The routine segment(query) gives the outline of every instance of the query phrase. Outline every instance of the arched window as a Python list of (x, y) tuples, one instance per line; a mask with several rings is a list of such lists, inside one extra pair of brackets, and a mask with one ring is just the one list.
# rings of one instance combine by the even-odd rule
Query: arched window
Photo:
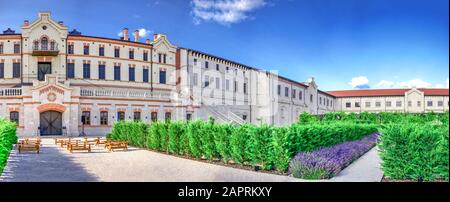
[(41, 46), (42, 50), (47, 50), (48, 48), (48, 38), (46, 37), (42, 37), (41, 40)]
[(33, 48), (34, 50), (38, 50), (39, 48), (39, 41), (34, 41), (33, 44)]
[(50, 50), (55, 50), (55, 43), (56, 42), (52, 41), (50, 43)]

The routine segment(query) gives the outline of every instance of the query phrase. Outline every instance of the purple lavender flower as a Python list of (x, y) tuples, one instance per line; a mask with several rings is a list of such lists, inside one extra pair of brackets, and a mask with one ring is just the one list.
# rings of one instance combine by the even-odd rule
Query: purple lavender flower
[(379, 135), (378, 133), (374, 133), (363, 138), (363, 139), (356, 141), (351, 141), (339, 144), (331, 147), (323, 148), (310, 152), (300, 152), (291, 160), (290, 165), (289, 173), (298, 178), (311, 179), (328, 179), (333, 177), (355, 160), (374, 147)]

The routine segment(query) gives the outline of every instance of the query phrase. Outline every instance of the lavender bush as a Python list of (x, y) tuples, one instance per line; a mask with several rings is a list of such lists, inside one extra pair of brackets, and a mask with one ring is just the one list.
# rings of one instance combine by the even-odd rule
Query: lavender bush
[(333, 177), (337, 174), (344, 168), (375, 146), (379, 134), (375, 133), (362, 138), (364, 139), (356, 141), (351, 141), (310, 152), (300, 152), (291, 160), (289, 168), (289, 173), (296, 178), (311, 179), (328, 179)]

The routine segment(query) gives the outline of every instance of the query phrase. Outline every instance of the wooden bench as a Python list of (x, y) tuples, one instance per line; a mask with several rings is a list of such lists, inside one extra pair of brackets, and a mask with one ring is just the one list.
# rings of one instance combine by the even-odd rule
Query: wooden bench
[(97, 141), (98, 143), (100, 139), (98, 136), (97, 138), (93, 138), (89, 139), (90, 138), (84, 138), (84, 142), (88, 143), (89, 144), (97, 144)]
[(31, 142), (21, 141), (17, 144), (19, 153), (21, 153), (23, 151), (34, 151), (38, 153), (39, 155), (40, 147), (40, 143), (36, 142)]
[(64, 141), (68, 139), (66, 138), (54, 138), (55, 143), (56, 145), (60, 144)]
[(83, 143), (82, 140), (78, 139), (75, 140), (73, 139), (69, 140), (68, 140), (63, 143), (65, 147), (69, 150), (70, 145), (75, 144), (73, 145), (77, 145)]
[(90, 144), (86, 142), (81, 142), (77, 141), (75, 142), (69, 142), (68, 145), (68, 149), (72, 154), (73, 152), (74, 151), (84, 151), (91, 152), (91, 144)]
[(19, 143), (26, 144), (41, 144), (41, 142), (42, 142), (40, 138), (25, 138), (27, 139), (22, 139), (18, 140), (18, 145)]
[(113, 151), (114, 153), (114, 149), (122, 149), (126, 151), (128, 150), (128, 142), (124, 141), (111, 141), (107, 143), (106, 142), (106, 147), (109, 151)]
[(105, 149), (107, 145), (107, 144), (112, 141), (109, 139), (102, 139), (98, 138), (96, 144), (95, 142), (95, 146), (102, 145), (104, 145)]

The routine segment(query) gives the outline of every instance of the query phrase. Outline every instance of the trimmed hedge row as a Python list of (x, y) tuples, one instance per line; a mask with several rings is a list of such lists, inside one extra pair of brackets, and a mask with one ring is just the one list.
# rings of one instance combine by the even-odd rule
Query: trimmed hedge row
[(449, 117), (449, 113), (396, 113), (388, 112), (372, 113), (366, 112), (356, 113), (334, 112), (327, 113), (322, 116), (315, 116), (305, 112), (299, 115), (299, 123), (302, 124), (320, 123), (341, 122), (365, 123), (378, 124), (403, 123), (418, 123), (437, 122), (448, 125)]
[(387, 125), (382, 131), (379, 147), (381, 151), (380, 156), (383, 162), (382, 167), (385, 175), (390, 178), (397, 179), (410, 179), (417, 180), (421, 178), (425, 181), (432, 181), (438, 179), (442, 179), (449, 180), (449, 129), (448, 125), (438, 125), (430, 123), (428, 124), (410, 124), (406, 125), (394, 124)]
[(12, 145), (16, 143), (17, 142), (16, 129), (16, 124), (6, 120), (0, 119), (0, 175), (3, 171), (4, 167), (5, 166), (10, 152), (12, 148)]
[(227, 164), (230, 160), (236, 163), (245, 165), (260, 166), (266, 170), (276, 169), (281, 172), (286, 172), (288, 168), (290, 159), (298, 152), (303, 151), (311, 151), (318, 148), (330, 146), (347, 141), (360, 139), (367, 135), (377, 131), (376, 125), (362, 124), (340, 123), (326, 125), (322, 124), (302, 125), (295, 124), (289, 127), (282, 128), (278, 128), (266, 125), (257, 126), (248, 124), (237, 126), (226, 124), (216, 124), (213, 120), (205, 121), (198, 120), (189, 122), (158, 122), (147, 125), (147, 124), (136, 122), (119, 122), (114, 125), (110, 137), (116, 140), (127, 140), (132, 145), (169, 153), (211, 160), (221, 160)]

